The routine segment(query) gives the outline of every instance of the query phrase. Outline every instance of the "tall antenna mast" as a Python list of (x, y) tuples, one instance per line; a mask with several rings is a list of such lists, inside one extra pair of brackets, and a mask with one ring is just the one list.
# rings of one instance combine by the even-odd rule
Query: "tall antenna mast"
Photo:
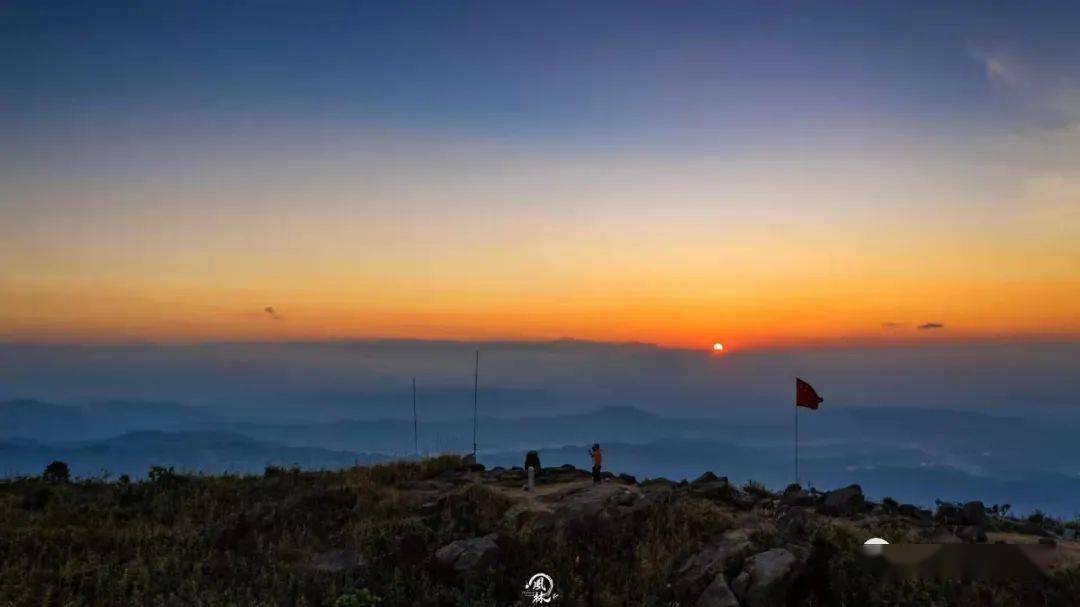
[(419, 457), (418, 436), (418, 423), (417, 412), (416, 389), (416, 378), (412, 377), (412, 400), (414, 419), (414, 451), (417, 457)]
[(478, 395), (478, 375), (479, 353), (479, 349), (477, 349), (475, 355), (474, 378), (474, 416), (473, 439), (473, 460), (476, 461), (477, 447), (477, 427)]

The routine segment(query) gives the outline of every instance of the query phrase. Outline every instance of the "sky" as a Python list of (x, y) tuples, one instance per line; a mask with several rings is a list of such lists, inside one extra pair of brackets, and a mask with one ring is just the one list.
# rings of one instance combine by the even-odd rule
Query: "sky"
[(326, 340), (369, 338), (640, 341), (678, 348), (705, 348), (720, 340), (731, 351), (857, 345), (1080, 340), (1080, 9), (1073, 3), (832, 3), (312, 2), (14, 2), (0, 9), (0, 341), (73, 343)]

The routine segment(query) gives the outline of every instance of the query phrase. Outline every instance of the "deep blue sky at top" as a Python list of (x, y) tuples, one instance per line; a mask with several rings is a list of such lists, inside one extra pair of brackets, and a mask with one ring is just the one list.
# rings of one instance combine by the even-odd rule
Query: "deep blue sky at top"
[(747, 128), (789, 128), (805, 120), (813, 104), (827, 102), (834, 112), (886, 111), (944, 122), (978, 123), (999, 111), (1001, 100), (986, 95), (983, 72), (968, 56), (978, 52), (1023, 51), (1026, 60), (1045, 67), (1077, 60), (1080, 5), (1073, 3), (784, 3), (734, 2), (671, 3), (367, 2), (8, 2), (0, 12), (4, 112), (0, 120), (9, 135), (100, 120), (125, 122), (162, 121), (179, 124), (247, 115), (276, 116), (279, 120), (354, 123), (374, 112), (381, 120), (476, 132), (499, 138), (559, 136), (595, 143), (655, 138), (661, 141), (693, 140), (697, 126), (727, 124), (734, 132)]

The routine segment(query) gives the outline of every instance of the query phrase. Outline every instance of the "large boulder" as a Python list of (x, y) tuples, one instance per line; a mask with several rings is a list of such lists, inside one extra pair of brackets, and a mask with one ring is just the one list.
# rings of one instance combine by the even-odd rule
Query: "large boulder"
[(687, 604), (700, 595), (715, 579), (726, 570), (736, 568), (749, 552), (751, 545), (747, 532), (743, 530), (730, 530), (722, 535), (718, 540), (707, 545), (701, 550), (684, 560), (674, 573), (673, 586), (677, 599), (683, 604)]
[(715, 482), (721, 479), (711, 471), (707, 471), (695, 479), (691, 484), (696, 485), (700, 484), (705, 483)]
[(733, 487), (726, 501), (737, 508), (744, 511), (749, 511), (757, 506), (767, 501), (757, 492), (753, 492), (741, 491)]
[(942, 502), (938, 505), (938, 509), (934, 516), (935, 520), (941, 523), (948, 524), (962, 524), (962, 517), (961, 508), (954, 504)]
[(691, 486), (691, 491), (695, 494), (715, 501), (734, 502), (742, 492), (728, 481), (726, 477), (721, 477), (717, 480), (700, 482), (696, 481)]
[(725, 577), (722, 573), (717, 575), (698, 598), (694, 607), (740, 607), (738, 602), (728, 585)]
[(459, 540), (442, 547), (434, 553), (436, 562), (441, 568), (458, 573), (489, 567), (499, 559), (500, 550), (495, 541), (496, 535), (491, 534), (486, 536), (476, 538)]
[(831, 516), (850, 516), (860, 512), (864, 509), (866, 502), (861, 487), (855, 483), (841, 489), (827, 492), (822, 499), (818, 511)]
[(743, 600), (745, 597), (750, 584), (750, 576), (746, 571), (742, 571), (730, 582), (730, 588), (738, 600)]
[(643, 497), (636, 489), (620, 483), (600, 483), (580, 487), (562, 494), (541, 498), (551, 504), (551, 512), (558, 528), (571, 528), (582, 525), (588, 525), (590, 520), (599, 517), (620, 517), (648, 508), (651, 502)]
[(509, 508), (503, 515), (503, 521), (507, 527), (514, 530), (517, 535), (521, 536), (546, 537), (556, 532), (561, 520), (555, 512), (545, 509), (538, 509), (526, 504), (518, 504)]
[(796, 556), (784, 548), (777, 548), (751, 556), (744, 563), (743, 569), (748, 579), (742, 599), (742, 604), (746, 607), (771, 607), (785, 604), (787, 592), (799, 572), (800, 562)]
[(791, 484), (784, 491), (780, 499), (780, 503), (787, 506), (792, 506), (803, 507), (812, 505), (818, 500), (814, 495), (802, 489), (800, 485), (796, 484)]
[(577, 469), (572, 466), (563, 465), (558, 467), (549, 467), (542, 470), (543, 474), (537, 476), (537, 484), (558, 484), (576, 481), (581, 479), (590, 477), (591, 473), (586, 471)]
[(928, 510), (920, 508), (912, 504), (898, 504), (897, 511), (898, 514), (909, 517), (922, 520), (928, 520), (932, 519), (932, 513)]

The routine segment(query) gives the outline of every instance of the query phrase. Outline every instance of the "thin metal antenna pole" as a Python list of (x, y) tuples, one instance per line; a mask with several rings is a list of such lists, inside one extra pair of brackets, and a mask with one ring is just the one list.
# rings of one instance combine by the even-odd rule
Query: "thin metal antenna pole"
[(477, 348), (475, 355), (474, 378), (474, 417), (473, 440), (473, 457), (475, 462), (477, 451), (477, 424), (478, 402), (478, 375), (479, 351)]
[(417, 412), (416, 389), (416, 378), (412, 377), (412, 400), (414, 419), (414, 451), (417, 457), (419, 457), (418, 436), (418, 421)]

